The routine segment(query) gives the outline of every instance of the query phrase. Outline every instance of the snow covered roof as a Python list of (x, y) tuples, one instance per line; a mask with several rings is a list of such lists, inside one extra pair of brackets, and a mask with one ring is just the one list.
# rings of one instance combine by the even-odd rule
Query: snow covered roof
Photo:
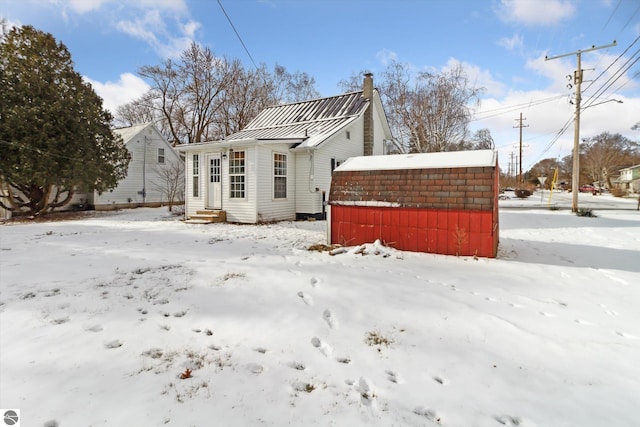
[(364, 99), (362, 91), (358, 91), (331, 97), (269, 107), (263, 110), (242, 130), (226, 137), (225, 141), (247, 140), (286, 139), (303, 139), (298, 148), (317, 146), (339, 130), (353, 121), (363, 113), (369, 104), (368, 100)]
[(132, 126), (123, 128), (114, 129), (114, 132), (122, 137), (125, 144), (132, 138), (141, 132), (147, 127), (153, 124), (149, 122), (150, 123), (146, 123)]
[(470, 151), (426, 153), (370, 156), (362, 156), (350, 158), (335, 169), (335, 171), (385, 170), (408, 169), (447, 168), (472, 167), (491, 167), (496, 166), (497, 154), (494, 150), (475, 150)]

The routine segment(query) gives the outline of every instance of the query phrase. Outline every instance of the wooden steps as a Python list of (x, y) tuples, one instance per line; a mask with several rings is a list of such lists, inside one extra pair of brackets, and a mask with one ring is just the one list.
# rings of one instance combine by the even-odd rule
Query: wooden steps
[(192, 224), (205, 224), (221, 222), (226, 222), (226, 212), (222, 210), (198, 210), (195, 215), (188, 216), (190, 217), (184, 222)]

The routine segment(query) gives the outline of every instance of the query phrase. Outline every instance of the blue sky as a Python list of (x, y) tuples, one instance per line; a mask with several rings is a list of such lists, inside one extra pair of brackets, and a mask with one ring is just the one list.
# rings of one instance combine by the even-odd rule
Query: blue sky
[[(544, 158), (569, 155), (573, 142), (573, 125), (566, 126), (576, 108), (569, 103), (573, 90), (567, 87), (567, 77), (576, 69), (576, 54), (545, 62), (545, 58), (618, 42), (615, 47), (582, 53), (582, 67), (585, 71), (583, 102), (595, 95), (599, 96), (582, 114), (581, 139), (607, 131), (640, 140), (640, 132), (630, 128), (640, 121), (640, 60), (640, 13), (640, 0), (239, 0), (219, 0), (249, 52), (250, 58), (216, 0), (0, 0), (0, 15), (14, 25), (30, 25), (52, 34), (69, 48), (77, 70), (91, 82), (109, 110), (142, 94), (149, 86), (135, 74), (142, 65), (155, 65), (165, 58), (177, 56), (192, 40), (209, 47), (218, 55), (242, 60), (248, 68), (253, 62), (271, 67), (277, 62), (291, 72), (301, 71), (313, 76), (323, 97), (341, 93), (338, 82), (362, 70), (381, 74), (390, 58), (409, 65), (415, 70), (443, 71), (457, 63), (462, 63), (471, 81), (485, 88), (482, 104), (471, 125), (472, 129), (489, 128), (500, 151), (500, 165), (506, 169), (511, 152), (518, 152), (519, 131), (516, 127), (520, 112), (524, 116), (523, 143), (523, 169)], [(624, 103), (604, 102), (616, 98)]]

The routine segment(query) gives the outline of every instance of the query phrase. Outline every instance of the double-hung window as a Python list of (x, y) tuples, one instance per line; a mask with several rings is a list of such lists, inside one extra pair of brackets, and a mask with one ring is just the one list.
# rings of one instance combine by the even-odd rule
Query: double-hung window
[(192, 182), (193, 186), (192, 190), (194, 199), (199, 197), (200, 175), (199, 154), (193, 154), (192, 161)]
[(244, 151), (235, 151), (229, 154), (229, 176), (230, 190), (229, 197), (233, 199), (246, 198), (246, 155)]
[(158, 164), (164, 164), (165, 162), (165, 152), (164, 148), (158, 148)]
[(273, 195), (274, 199), (281, 199), (287, 197), (287, 158), (286, 154), (274, 153), (273, 161), (274, 171), (274, 191)]

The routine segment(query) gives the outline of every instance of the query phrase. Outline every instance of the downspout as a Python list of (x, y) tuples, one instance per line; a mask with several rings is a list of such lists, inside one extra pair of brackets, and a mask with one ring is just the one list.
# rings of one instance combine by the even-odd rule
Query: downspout
[(142, 173), (143, 181), (142, 195), (143, 201), (143, 207), (146, 201), (146, 157), (147, 137), (145, 134), (144, 138), (143, 147), (143, 169)]
[(309, 191), (310, 193), (314, 193), (318, 191), (318, 188), (313, 185), (315, 181), (315, 158), (314, 154), (315, 152), (315, 148), (310, 148), (308, 149), (309, 155), (310, 166), (309, 173)]

